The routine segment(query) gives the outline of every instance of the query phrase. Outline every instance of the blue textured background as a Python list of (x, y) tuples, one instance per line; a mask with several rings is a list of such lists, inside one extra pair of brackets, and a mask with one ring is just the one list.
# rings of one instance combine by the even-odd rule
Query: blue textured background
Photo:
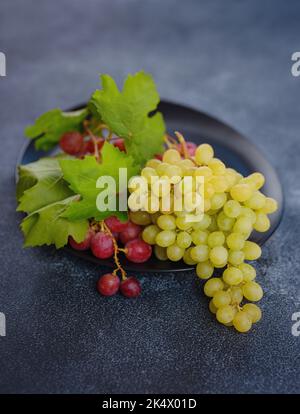
[[(7, 317), (7, 337), (0, 337), (0, 392), (98, 393), (153, 392), (231, 392), (287, 392), (300, 392), (300, 337), (291, 336), (292, 313), (300, 310), (299, 254), (300, 244), (299, 92), (300, 78), (293, 78), (290, 72), (292, 52), (300, 49), (300, 1), (253, 1), (97, 0), (23, 1), (0, 0), (0, 50), (7, 54), (8, 76), (0, 79), (0, 134), (1, 138), (0, 193), (1, 212), (0, 221), (0, 309)], [(219, 117), (250, 137), (279, 171), (285, 191), (287, 209), (281, 226), (265, 246), (256, 268), (266, 293), (262, 303), (264, 318), (249, 335), (240, 335), (217, 324), (207, 310), (207, 301), (192, 274), (141, 275), (143, 294), (138, 301), (129, 301), (121, 297), (102, 299), (93, 288), (101, 269), (50, 248), (23, 250), (15, 208), (13, 173), (17, 156), (24, 141), (22, 129), (42, 112), (57, 106), (66, 108), (85, 100), (97, 85), (99, 72), (108, 72), (120, 80), (128, 73), (142, 68), (153, 73), (162, 97), (190, 105)]]

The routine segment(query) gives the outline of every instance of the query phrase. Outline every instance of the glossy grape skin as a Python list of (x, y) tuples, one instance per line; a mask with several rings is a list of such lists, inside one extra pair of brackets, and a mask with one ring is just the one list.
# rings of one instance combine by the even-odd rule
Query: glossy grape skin
[(123, 231), (126, 229), (128, 222), (122, 222), (115, 216), (111, 216), (105, 219), (105, 223), (109, 228), (112, 232), (116, 232), (118, 233)]
[(251, 329), (252, 325), (252, 321), (248, 313), (241, 311), (242, 312), (237, 312), (233, 320), (233, 324), (236, 330), (242, 333), (248, 332)]
[(71, 155), (75, 155), (80, 152), (82, 146), (84, 141), (83, 142), (83, 137), (79, 132), (75, 131), (71, 131), (64, 134), (63, 134), (61, 138), (60, 137), (59, 145), (62, 150), (66, 153)]
[(205, 283), (204, 287), (204, 291), (205, 295), (209, 297), (213, 297), (217, 291), (221, 290), (224, 288), (224, 284), (221, 278), (211, 278)]
[(162, 261), (168, 260), (167, 251), (167, 249), (163, 247), (156, 245), (154, 247), (154, 253), (157, 258)]
[(127, 278), (121, 282), (120, 287), (120, 291), (122, 295), (128, 298), (134, 298), (138, 297), (141, 293), (141, 286), (139, 280), (134, 277), (129, 277)]
[(148, 260), (150, 257), (152, 253), (152, 247), (143, 240), (141, 239), (130, 240), (125, 246), (126, 254), (127, 259), (135, 263), (142, 263)]
[(242, 288), (244, 297), (250, 301), (251, 301), (255, 302), (260, 300), (263, 296), (263, 291), (260, 285), (257, 283), (253, 281), (252, 281), (245, 283)]
[(113, 255), (114, 251), (114, 247), (112, 237), (107, 233), (100, 231), (93, 236), (91, 240), (91, 249), (94, 256), (101, 259), (105, 259), (110, 257)]
[(260, 309), (257, 305), (250, 303), (248, 303), (243, 306), (243, 311), (245, 311), (250, 317), (252, 321), (252, 323), (256, 323), (261, 319), (262, 315), (262, 313)]
[(207, 165), (212, 160), (214, 155), (214, 151), (211, 145), (207, 144), (202, 144), (198, 146), (195, 153), (195, 159), (198, 165)]
[(121, 242), (121, 243), (125, 245), (128, 242), (135, 239), (140, 235), (142, 231), (142, 227), (130, 221), (129, 221), (126, 226), (124, 230), (119, 233), (119, 239)]
[(214, 269), (213, 265), (208, 261), (203, 261), (205, 262), (199, 262), (196, 267), (196, 272), (197, 276), (201, 279), (208, 279), (213, 275)]
[(98, 292), (104, 296), (111, 296), (115, 295), (118, 291), (120, 286), (120, 282), (119, 277), (111, 273), (108, 273), (100, 277), (97, 283), (97, 288)]
[(235, 317), (235, 312), (232, 306), (228, 304), (221, 307), (217, 308), (216, 317), (219, 322), (223, 324), (228, 324), (233, 321), (234, 315)]
[(178, 244), (174, 244), (172, 245), (167, 247), (167, 257), (172, 261), (177, 261), (181, 260), (184, 254), (185, 250), (177, 245)]
[(137, 211), (135, 212), (130, 212), (130, 219), (133, 223), (144, 226), (152, 223), (150, 214), (148, 212), (144, 211)]
[(91, 228), (89, 228), (85, 238), (82, 242), (78, 243), (70, 236), (69, 239), (69, 243), (72, 248), (76, 250), (81, 251), (87, 250), (90, 248), (92, 237), (93, 237), (95, 233), (93, 229)]

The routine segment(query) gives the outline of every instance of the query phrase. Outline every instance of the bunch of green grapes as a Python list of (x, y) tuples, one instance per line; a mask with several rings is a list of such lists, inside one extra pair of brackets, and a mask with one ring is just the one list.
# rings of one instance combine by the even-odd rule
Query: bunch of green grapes
[[(199, 221), (189, 222), (186, 211), (174, 211), (172, 202), (168, 211), (163, 211), (159, 203), (159, 211), (154, 211), (147, 205), (144, 210), (130, 213), (131, 220), (135, 223), (145, 226), (142, 235), (144, 241), (154, 246), (154, 253), (159, 260), (183, 261), (189, 265), (195, 265), (197, 277), (206, 281), (203, 292), (211, 298), (209, 309), (215, 314), (218, 321), (227, 326), (233, 325), (239, 332), (247, 332), (255, 322), (261, 319), (261, 311), (257, 305), (249, 303), (242, 305), (244, 299), (253, 302), (259, 301), (263, 295), (262, 287), (255, 281), (256, 275), (255, 267), (245, 261), (257, 260), (261, 255), (261, 248), (255, 243), (248, 240), (253, 230), (265, 233), (270, 227), (269, 215), (277, 210), (277, 202), (273, 199), (265, 196), (260, 190), (265, 180), (263, 175), (257, 172), (245, 177), (231, 168), (227, 168), (221, 160), (214, 157), (214, 150), (208, 143), (198, 146), (194, 155), (183, 160), (180, 152), (173, 148), (165, 151), (162, 160), (150, 159), (140, 174), (150, 183), (151, 176), (170, 177), (200, 176), (204, 177), (204, 213)], [(215, 269), (224, 269), (221, 278), (213, 277)], [(157, 197), (161, 199), (163, 193), (158, 193)]]

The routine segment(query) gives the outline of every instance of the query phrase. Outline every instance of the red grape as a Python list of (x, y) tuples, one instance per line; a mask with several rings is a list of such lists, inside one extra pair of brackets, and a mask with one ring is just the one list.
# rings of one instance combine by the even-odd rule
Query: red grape
[(134, 277), (129, 277), (127, 278), (121, 282), (120, 286), (120, 290), (122, 294), (126, 297), (130, 298), (134, 298), (140, 295), (141, 291), (141, 286), (139, 280)]
[(99, 293), (105, 296), (111, 296), (116, 294), (119, 289), (120, 284), (120, 280), (119, 277), (111, 273), (108, 273), (100, 277), (97, 283), (97, 289)]
[(121, 243), (125, 244), (130, 241), (135, 239), (138, 237), (142, 230), (142, 227), (130, 221), (129, 221), (125, 229), (119, 234), (119, 238), (121, 242)]
[(144, 241), (141, 239), (137, 238), (128, 242), (125, 246), (126, 252), (126, 257), (131, 261), (137, 263), (142, 263), (148, 260), (150, 257), (152, 253), (152, 247)]
[(112, 256), (114, 252), (114, 248), (113, 241), (112, 237), (108, 234), (104, 232), (100, 231), (93, 236), (91, 242), (91, 249), (93, 254), (98, 258), (103, 259), (108, 258)]
[[(190, 156), (194, 156), (197, 148), (197, 146), (194, 142), (188, 141), (186, 143), (186, 148), (189, 155)], [(183, 155), (184, 155), (183, 151), (183, 147), (182, 144), (179, 144), (178, 147), (178, 151)]]
[[(91, 138), (88, 142), (87, 140), (87, 152), (92, 153), (94, 153), (95, 147), (94, 142)], [(100, 152), (104, 144), (105, 140), (102, 138), (97, 138), (97, 143), (98, 149)]]
[(105, 218), (105, 223), (109, 228), (111, 231), (112, 232), (116, 232), (118, 233), (124, 231), (128, 223), (128, 221), (124, 222), (122, 222), (115, 216), (111, 216), (106, 219)]
[(155, 154), (154, 158), (155, 158), (162, 161), (163, 157), (163, 155), (161, 154)]
[(80, 152), (83, 142), (83, 137), (79, 132), (75, 131), (70, 131), (72, 132), (68, 132), (64, 133), (60, 139), (60, 140), (59, 144), (62, 150), (68, 154), (73, 155), (74, 155)]
[(70, 236), (69, 239), (69, 243), (72, 248), (76, 250), (87, 250), (90, 248), (91, 240), (94, 235), (95, 234), (93, 229), (91, 228), (89, 228), (85, 238), (82, 242), (78, 243)]
[(119, 149), (121, 151), (126, 152), (125, 143), (123, 138), (113, 138), (111, 141), (112, 145), (113, 145)]

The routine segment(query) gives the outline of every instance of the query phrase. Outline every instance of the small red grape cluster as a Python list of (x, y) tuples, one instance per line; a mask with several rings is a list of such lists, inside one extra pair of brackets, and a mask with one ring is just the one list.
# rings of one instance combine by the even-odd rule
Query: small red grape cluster
[[(125, 296), (131, 298), (139, 296), (141, 292), (141, 287), (139, 281), (133, 277), (127, 277), (125, 272), (120, 263), (118, 257), (118, 252), (124, 252), (128, 260), (137, 263), (142, 263), (148, 260), (152, 253), (152, 247), (140, 238), (142, 227), (130, 221), (122, 222), (114, 215), (99, 223), (92, 221), (87, 234), (85, 240), (78, 244), (71, 236), (68, 241), (71, 247), (77, 250), (86, 250), (91, 249), (94, 256), (100, 259), (106, 259), (114, 256), (114, 259), (117, 267), (113, 273), (108, 273), (100, 277), (97, 286), (98, 292), (105, 296), (111, 296), (115, 294), (119, 291)], [(117, 243), (118, 239), (122, 243), (124, 247), (120, 248)], [(120, 271), (122, 278), (122, 282), (116, 274)]]
[[(67, 132), (61, 137), (59, 144), (60, 148), (66, 153), (70, 155), (76, 156), (78, 158), (82, 158), (88, 154), (92, 154), (96, 155), (100, 153), (105, 141), (105, 138), (96, 136), (87, 129), (87, 133), (84, 135), (77, 131), (73, 131)], [(110, 143), (116, 147), (121, 151), (127, 152), (126, 151), (123, 138), (117, 138), (111, 138)]]

